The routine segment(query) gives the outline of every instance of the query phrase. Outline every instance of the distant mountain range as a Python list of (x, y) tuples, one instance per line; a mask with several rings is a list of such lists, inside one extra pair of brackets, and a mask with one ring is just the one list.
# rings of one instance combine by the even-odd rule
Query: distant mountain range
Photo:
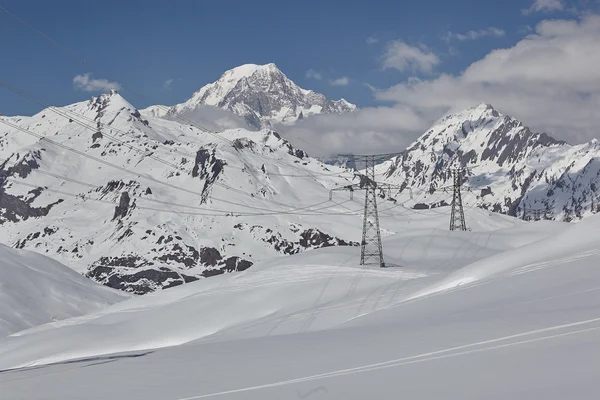
[[(271, 64), (265, 66), (245, 65), (226, 72), (220, 80), (199, 90), (190, 101), (166, 109), (155, 107), (140, 111), (114, 91), (80, 103), (44, 110), (31, 117), (0, 117), (0, 243), (43, 253), (105, 285), (139, 294), (222, 273), (244, 270), (260, 259), (334, 245), (359, 245), (362, 225), (361, 199), (328, 201), (330, 188), (360, 182), (350, 158), (331, 160), (345, 167), (328, 165), (308, 155), (271, 129), (229, 129), (217, 134), (200, 129), (177, 117), (184, 110), (207, 104), (228, 109), (262, 127), (275, 122), (292, 123), (302, 116), (325, 112), (350, 112), (356, 107), (342, 100), (333, 102), (316, 93), (299, 88)], [(451, 183), (451, 168), (457, 166), (466, 167), (465, 186), (476, 188), (464, 195), (465, 206), (475, 206), (519, 217), (533, 210), (541, 210), (546, 217), (572, 222), (591, 214), (596, 207), (600, 172), (600, 144), (596, 141), (574, 146), (531, 131), (520, 122), (495, 110), (491, 105), (484, 104), (443, 117), (398, 156), (375, 167), (378, 179), (412, 189), (414, 199), (407, 202), (408, 190), (391, 195), (398, 199), (381, 220), (387, 234), (393, 233), (396, 225), (385, 222), (395, 211), (417, 212), (404, 209), (439, 207), (449, 202), (449, 195), (439, 189)]]

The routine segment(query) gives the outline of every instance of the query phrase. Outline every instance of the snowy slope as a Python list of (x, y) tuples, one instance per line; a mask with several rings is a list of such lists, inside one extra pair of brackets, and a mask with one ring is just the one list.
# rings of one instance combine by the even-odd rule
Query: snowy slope
[[(123, 302), (104, 311), (58, 325), (46, 325), (0, 341), (0, 367), (37, 366), (0, 373), (0, 383), (8, 398), (62, 399), (84, 394), (86, 398), (175, 399), (221, 398), (226, 399), (337, 398), (349, 399), (409, 397), (422, 399), (507, 398), (593, 398), (597, 387), (599, 333), (598, 301), (600, 247), (595, 239), (599, 233), (598, 216), (573, 225), (549, 221), (524, 223), (470, 209), (468, 218), (489, 229), (504, 221), (502, 229), (467, 232), (454, 232), (419, 229), (385, 239), (390, 258), (403, 267), (383, 269), (356, 267), (357, 249), (337, 247), (265, 262), (237, 275), (225, 275)], [(435, 217), (430, 209), (421, 216), (432, 227)], [(439, 262), (462, 259), (454, 265)]]
[[(2, 359), (38, 357), (36, 363), (46, 363), (77, 357), (86, 357), (123, 351), (152, 349), (180, 344), (203, 338), (220, 338), (259, 335), (266, 329), (272, 329), (275, 334), (292, 333), (299, 328), (299, 323), (305, 323), (304, 330), (330, 328), (347, 319), (349, 314), (338, 311), (346, 308), (355, 313), (357, 300), (387, 286), (394, 290), (415, 281), (441, 280), (440, 276), (445, 276), (471, 263), (514, 248), (545, 238), (561, 229), (562, 223), (546, 224), (546, 229), (541, 233), (538, 224), (529, 224), (506, 217), (501, 218), (476, 210), (468, 210), (470, 220), (478, 220), (481, 230), (469, 233), (455, 232), (451, 235), (436, 224), (447, 222), (445, 216), (435, 214), (431, 211), (416, 217), (420, 224), (406, 225), (406, 232), (388, 237), (384, 245), (388, 269), (384, 270), (376, 266), (358, 266), (360, 252), (358, 248), (334, 247), (264, 261), (239, 274), (228, 274), (122, 302), (93, 314), (20, 332), (19, 338), (8, 341), (18, 344), (16, 352), (0, 353)], [(316, 299), (327, 306), (310, 325), (300, 317), (314, 306)], [(53, 342), (44, 355), (34, 343)], [(323, 321), (320, 314), (327, 314), (330, 307), (333, 311), (331, 318)], [(33, 357), (23, 351), (23, 340), (33, 352)]]
[(206, 132), (181, 122), (143, 116), (118, 93), (112, 92), (90, 100), (60, 108), (46, 109), (32, 117), (11, 117), (2, 120), (12, 125), (0, 124), (0, 225), (0, 241), (14, 247), (31, 249), (49, 256), (109, 286), (137, 293), (143, 293), (192, 281), (202, 277), (247, 268), (258, 260), (330, 245), (355, 245), (360, 238), (360, 202), (349, 202), (348, 197), (334, 201), (328, 201), (330, 187), (354, 182), (353, 171), (325, 165), (293, 147), (275, 132), (234, 129), (217, 134)]
[(248, 64), (242, 65), (227, 71), (216, 81), (201, 88), (186, 102), (173, 106), (166, 113), (156, 105), (139, 111), (144, 115), (172, 117), (176, 115), (185, 115), (192, 118), (194, 111), (204, 106), (213, 106), (228, 110), (244, 118), (249, 125), (256, 128), (268, 127), (275, 123), (291, 123), (314, 114), (347, 112), (355, 110), (356, 106), (343, 99), (336, 101), (329, 100), (323, 95), (310, 90), (302, 89), (281, 72), (274, 63), (264, 65)]
[(452, 167), (459, 166), (466, 167), (465, 185), (473, 187), (473, 192), (464, 195), (469, 204), (519, 217), (530, 217), (532, 209), (538, 209), (549, 218), (567, 221), (577, 220), (596, 211), (598, 200), (600, 172), (600, 144), (596, 140), (580, 145), (571, 145), (553, 139), (546, 134), (534, 133), (516, 119), (502, 114), (486, 103), (475, 107), (443, 117), (399, 156), (378, 166), (377, 173), (382, 174), (386, 181), (430, 193), (423, 196), (422, 203), (432, 205), (449, 198), (438, 189), (452, 184)]
[(78, 274), (69, 268), (47, 257), (32, 252), (12, 249), (0, 244), (0, 337), (28, 328), (49, 322), (78, 316), (93, 312), (114, 303), (129, 298), (124, 293), (104, 287)]

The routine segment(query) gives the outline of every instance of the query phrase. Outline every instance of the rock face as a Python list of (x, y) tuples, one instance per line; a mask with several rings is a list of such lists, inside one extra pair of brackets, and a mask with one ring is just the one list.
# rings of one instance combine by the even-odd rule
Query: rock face
[(597, 182), (600, 176), (600, 145), (597, 141), (575, 146), (554, 139), (543, 133), (535, 133), (514, 118), (501, 114), (488, 104), (482, 105), (443, 117), (399, 156), (377, 167), (377, 173), (382, 173), (388, 182), (410, 187), (418, 198), (419, 207), (433, 205), (440, 201), (440, 196), (447, 196), (439, 188), (452, 184), (451, 168), (455, 166), (468, 167), (463, 181), (476, 189), (464, 195), (466, 204), (520, 217), (530, 217), (526, 210), (541, 209), (546, 217), (568, 221), (579, 219), (592, 213), (593, 203), (597, 204), (598, 187)]
[(143, 115), (115, 91), (55, 110), (47, 109), (31, 117), (0, 117), (6, 122), (30, 131), (37, 137), (0, 123), (0, 241), (14, 247), (33, 250), (46, 255), (105, 285), (132, 293), (141, 294), (224, 273), (240, 272), (252, 266), (257, 260), (328, 246), (357, 244), (361, 231), (349, 229), (337, 216), (327, 216), (334, 203), (327, 204), (328, 188), (352, 182), (353, 174), (340, 168), (328, 166), (314, 159), (271, 130), (255, 131), (236, 129), (214, 135), (175, 121)]
[(343, 99), (336, 101), (329, 100), (323, 95), (310, 90), (302, 89), (282, 73), (274, 63), (264, 65), (246, 64), (227, 71), (216, 81), (201, 88), (186, 102), (174, 106), (165, 111), (163, 107), (153, 106), (141, 111), (144, 115), (163, 117), (189, 113), (202, 106), (213, 106), (228, 110), (244, 118), (249, 125), (257, 129), (270, 127), (275, 123), (291, 123), (314, 114), (337, 113), (353, 111), (357, 107)]

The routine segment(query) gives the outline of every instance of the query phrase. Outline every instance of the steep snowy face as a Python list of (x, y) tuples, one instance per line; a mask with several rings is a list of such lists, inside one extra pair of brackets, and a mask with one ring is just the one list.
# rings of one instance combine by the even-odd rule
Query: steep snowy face
[(515, 118), (501, 114), (488, 104), (481, 104), (476, 107), (443, 117), (399, 156), (377, 167), (379, 173), (383, 174), (388, 181), (403, 185), (421, 193), (423, 203), (431, 205), (442, 202), (448, 202), (448, 197), (438, 189), (452, 183), (452, 168), (458, 166), (468, 168), (463, 181), (478, 190), (465, 194), (465, 202), (495, 211), (522, 217), (526, 210), (539, 209), (548, 217), (570, 221), (575, 218), (581, 218), (586, 212), (591, 213), (596, 192), (596, 182), (600, 175), (598, 158), (600, 147), (596, 141), (584, 145), (572, 146), (554, 139), (543, 133), (534, 133)]
[(339, 204), (328, 200), (329, 188), (353, 182), (354, 173), (341, 168), (328, 166), (310, 157), (273, 131), (227, 130), (217, 135), (177, 121), (142, 115), (115, 91), (70, 106), (45, 109), (32, 117), (0, 117), (0, 242), (21, 249), (30, 249), (49, 256), (103, 284), (126, 291), (140, 294), (227, 272), (244, 270), (258, 260), (279, 255), (294, 254), (313, 248), (337, 245), (358, 245), (362, 206), (355, 204)]
[[(184, 103), (173, 106), (169, 111), (168, 116), (192, 111), (203, 105), (219, 107), (230, 111), (245, 118), (249, 125), (257, 128), (268, 127), (275, 123), (291, 123), (314, 114), (331, 113), (341, 113), (355, 110), (356, 106), (343, 99), (336, 101), (329, 100), (323, 95), (310, 90), (302, 89), (282, 73), (273, 63), (264, 65), (246, 64), (227, 71), (215, 82), (203, 87)], [(156, 109), (151, 108), (141, 111), (145, 113), (156, 113)]]

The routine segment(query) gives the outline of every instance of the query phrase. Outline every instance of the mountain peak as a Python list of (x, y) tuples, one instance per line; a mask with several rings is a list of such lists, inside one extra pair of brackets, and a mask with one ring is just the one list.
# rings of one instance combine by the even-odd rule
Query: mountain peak
[(496, 111), (495, 110), (492, 104), (482, 102), (475, 106), (470, 108), (470, 110), (479, 110), (483, 111), (492, 110)]
[(111, 89), (109, 92), (101, 94), (96, 97), (92, 97), (89, 102), (92, 108), (99, 108), (106, 109), (109, 107), (116, 110), (125, 108), (133, 111), (136, 108), (124, 98), (115, 90)]
[(254, 64), (244, 64), (231, 69), (226, 71), (221, 77), (219, 81), (223, 79), (234, 80), (238, 80), (244, 78), (249, 77), (255, 74), (256, 72), (265, 73), (281, 72), (274, 63), (269, 63), (264, 65)]
[[(172, 115), (193, 112), (203, 106), (212, 106), (228, 110), (244, 118), (249, 125), (258, 128), (268, 128), (277, 123), (295, 123), (300, 117), (305, 118), (315, 114), (351, 112), (357, 107), (343, 99), (336, 101), (329, 100), (322, 94), (301, 88), (291, 80), (272, 63), (262, 65), (256, 64), (244, 64), (228, 70), (216, 81), (202, 87), (186, 102), (173, 106), (167, 114)], [(151, 109), (141, 111), (149, 115), (153, 113)]]

